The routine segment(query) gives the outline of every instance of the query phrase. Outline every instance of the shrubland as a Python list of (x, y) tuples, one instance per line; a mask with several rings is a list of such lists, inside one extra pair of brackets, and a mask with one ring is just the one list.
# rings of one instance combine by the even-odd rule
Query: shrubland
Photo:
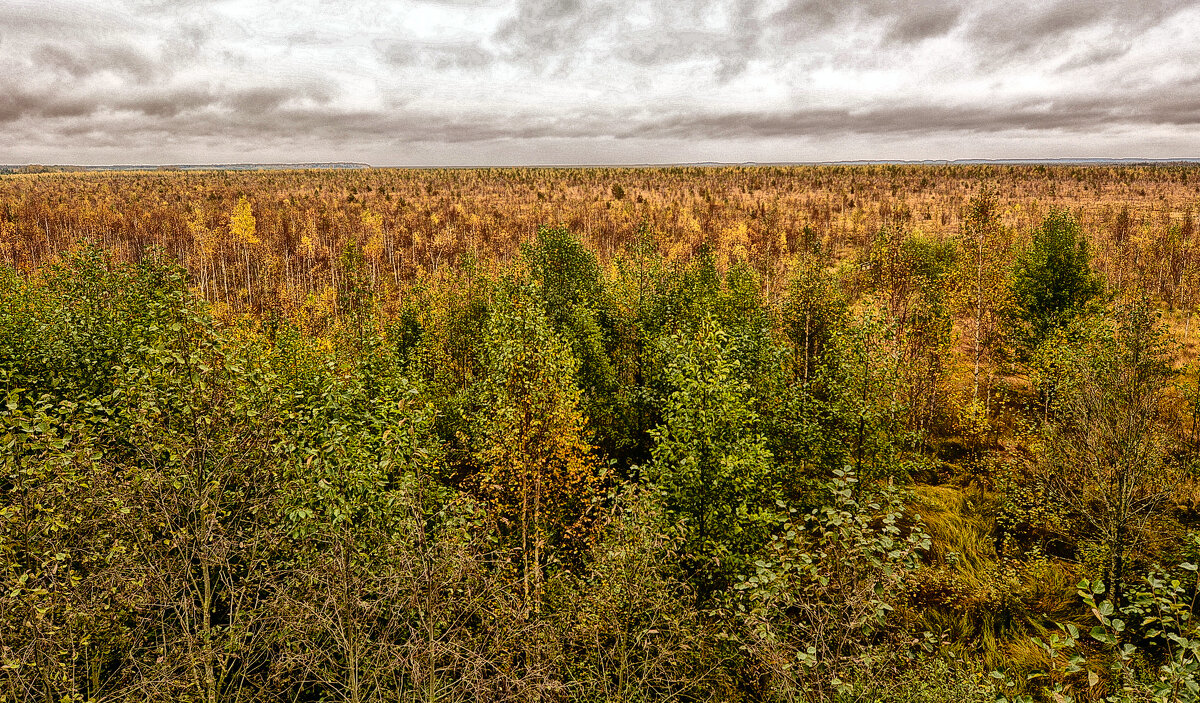
[(1200, 409), (1191, 324), (1200, 247), (1191, 216), (1196, 170), (1184, 167), (875, 167), (83, 174), (25, 174), (0, 177), (0, 701), (742, 700), (787, 701), (1193, 700), (1198, 696), (1196, 419)]

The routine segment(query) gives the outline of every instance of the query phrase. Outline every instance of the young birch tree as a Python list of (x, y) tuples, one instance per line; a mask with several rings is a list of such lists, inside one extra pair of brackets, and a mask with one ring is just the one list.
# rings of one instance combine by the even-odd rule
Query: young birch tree
[(1011, 233), (1000, 221), (998, 200), (994, 191), (985, 188), (969, 202), (959, 241), (963, 254), (960, 260), (961, 302), (969, 316), (968, 329), (972, 355), (972, 404), (986, 415), (990, 411), (992, 367), (1002, 346), (1001, 332), (1004, 312), (1009, 302), (1008, 279), (1008, 262), (1011, 245)]
[(1059, 421), (1049, 437), (1045, 459), (1046, 481), (1053, 494), (1076, 514), (1089, 536), (1104, 547), (1106, 555), (1105, 576), (1115, 603), (1120, 604), (1127, 558), (1150, 538), (1149, 528), (1173, 485), (1172, 474), (1164, 458), (1166, 447), (1164, 392), (1171, 375), (1164, 334), (1157, 312), (1144, 300), (1121, 306), (1111, 327), (1104, 327), (1066, 359), (1067, 377), (1060, 385), (1057, 413)]
[(480, 491), (493, 506), (503, 535), (519, 546), (522, 592), (526, 606), (534, 613), (540, 612), (541, 590), (549, 547), (555, 547), (561, 553), (577, 549), (585, 534), (591, 497), (597, 484), (597, 474), (584, 433), (584, 419), (579, 409), (580, 393), (574, 382), (577, 363), (565, 342), (552, 332), (545, 315), (532, 297), (518, 290), (496, 306), (488, 321), (484, 337), (484, 377), (480, 386), (474, 458), (481, 470), (477, 478)]

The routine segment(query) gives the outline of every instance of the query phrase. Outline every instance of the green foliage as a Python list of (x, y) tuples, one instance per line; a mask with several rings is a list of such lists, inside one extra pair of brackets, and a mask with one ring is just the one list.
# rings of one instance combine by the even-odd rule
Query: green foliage
[(868, 310), (857, 322), (835, 337), (829, 364), (821, 371), (825, 405), (823, 412), (824, 447), (827, 454), (826, 465), (836, 459), (841, 466), (851, 466), (855, 474), (865, 481), (903, 476), (904, 470), (899, 452), (910, 441), (901, 424), (904, 408), (900, 394), (900, 372), (895, 345), (895, 326), (887, 317)]
[(735, 607), (746, 619), (754, 643), (769, 671), (777, 697), (785, 699), (811, 694), (823, 700), (841, 689), (841, 678), (853, 670), (855, 664), (869, 658), (869, 643), (888, 627), (888, 615), (907, 575), (918, 566), (920, 554), (930, 548), (930, 538), (917, 527), (901, 528), (904, 512), (901, 495), (893, 488), (858, 490), (856, 476), (840, 470), (827, 487), (831, 500), (824, 508), (783, 521), (762, 558), (755, 561), (749, 575), (741, 577), (735, 588)]
[[(1183, 561), (1175, 570), (1186, 577), (1178, 578), (1162, 570), (1153, 570), (1120, 606), (1114, 605), (1113, 599), (1104, 597), (1108, 591), (1103, 581), (1084, 579), (1077, 584), (1077, 596), (1095, 623), (1085, 635), (1073, 624), (1058, 625), (1058, 630), (1045, 638), (1032, 637), (1032, 642), (1046, 653), (1047, 668), (1029, 675), (1029, 680), (1058, 701), (1103, 700), (1115, 703), (1178, 703), (1195, 700), (1200, 694), (1200, 638), (1194, 619), (1196, 601), (1195, 564)], [(1015, 696), (1004, 700), (1033, 700), (1027, 696)], [(995, 678), (1005, 680), (1004, 674), (993, 672)]]
[[(62, 371), (36, 375), (10, 366), (8, 372), (37, 390), (10, 392), (7, 418), (39, 417), (25, 452), (11, 454), (9, 490), (19, 510), (7, 514), (2, 552), (11, 552), (4, 591), (26, 611), (28, 627), (7, 637), (6, 688), (52, 699), (103, 698), (125, 682), (113, 672), (142, 668), (141, 687), (158, 680), (160, 689), (131, 689), (152, 698), (176, 686), (187, 686), (207, 698), (248, 699), (262, 682), (257, 670), (266, 664), (266, 649), (257, 645), (262, 602), (253, 596), (269, 577), (279, 534), (271, 530), (276, 493), (269, 471), (274, 459), (273, 415), (269, 410), (270, 379), (251, 359), (224, 345), (198, 304), (186, 295), (178, 269), (151, 259), (136, 267), (104, 267), (101, 258), (87, 251), (50, 272), (34, 299), (71, 301), (26, 339), (44, 353), (49, 366), (62, 368), (73, 355), (82, 353), (96, 371), (94, 379)], [(54, 563), (35, 570), (27, 557), (53, 549)], [(67, 400), (82, 388), (88, 393), (79, 402)], [(38, 598), (21, 598), (26, 587)]]
[[(1103, 645), (1108, 653), (1108, 672), (1113, 683), (1113, 693), (1108, 700), (1143, 700), (1170, 703), (1196, 699), (1200, 694), (1200, 634), (1194, 620), (1197, 593), (1194, 584), (1189, 588), (1163, 571), (1147, 574), (1141, 588), (1136, 589), (1120, 608), (1114, 608), (1112, 600), (1097, 600), (1106, 593), (1104, 582), (1083, 580), (1079, 585), (1079, 597), (1098, 622), (1090, 631), (1091, 638)], [(1196, 565), (1185, 562), (1179, 566), (1185, 572), (1196, 573)], [(1146, 659), (1158, 665), (1139, 672)], [(1088, 674), (1092, 681), (1096, 680), (1095, 674)]]
[(375, 338), (354, 358), (345, 363), (320, 350), (290, 327), (278, 333), (271, 359), (276, 365), (281, 425), (278, 448), (290, 465), (285, 474), (293, 482), (287, 493), (286, 515), (295, 539), (312, 539), (320, 529), (339, 530), (344, 527), (391, 531), (389, 521), (397, 518), (395, 510), (404, 510), (392, 493), (403, 490), (406, 481), (423, 479), (433, 473), (442, 452), (432, 436), (433, 408), (405, 375), (383, 339)]
[(1056, 385), (1056, 418), (1044, 452), (1045, 480), (1054, 496), (1072, 511), (1084, 534), (1105, 546), (1108, 556), (1105, 574), (1119, 603), (1127, 555), (1149, 539), (1151, 519), (1158, 514), (1174, 482), (1165, 460), (1165, 415), (1163, 392), (1171, 376), (1163, 330), (1157, 314), (1143, 299), (1117, 307), (1113, 321), (1097, 324), (1079, 346), (1059, 349), (1062, 377)]
[(967, 412), (986, 419), (992, 408), (992, 379), (996, 362), (1003, 360), (1009, 342), (1003, 334), (1005, 319), (1011, 315), (1011, 295), (1008, 283), (1012, 241), (1011, 232), (1002, 222), (997, 193), (986, 187), (969, 202), (958, 242), (961, 254), (958, 258), (960, 282), (958, 301), (968, 318), (968, 328), (965, 335), (971, 344), (972, 384), (972, 400)]
[(1101, 282), (1091, 268), (1087, 239), (1076, 220), (1067, 212), (1055, 209), (1033, 234), (1030, 244), (1019, 253), (1013, 268), (1011, 287), (1021, 339), (1027, 349), (1034, 349), (1055, 330), (1065, 326), (1102, 293)]
[(667, 340), (668, 376), (673, 389), (665, 404), (663, 425), (656, 429), (652, 463), (646, 469), (645, 477), (663, 493), (669, 515), (684, 520), (684, 550), (691, 560), (692, 576), (702, 603), (744, 567), (751, 555), (763, 545), (778, 514), (771, 460), (764, 438), (756, 431), (757, 416), (747, 405), (748, 385), (737, 376), (728, 335), (710, 318), (705, 318), (693, 334), (676, 334)]
[(836, 282), (818, 259), (809, 257), (801, 260), (789, 283), (788, 292), (780, 311), (780, 324), (793, 352), (794, 376), (807, 386), (831, 347), (834, 335), (848, 322), (846, 304), (836, 287)]
[(477, 390), (481, 413), (474, 419), (473, 456), (480, 471), (474, 480), (480, 495), (494, 507), (500, 537), (520, 553), (526, 602), (537, 606), (546, 556), (553, 554), (568, 560), (581, 552), (588, 538), (591, 500), (599, 478), (584, 433), (584, 419), (579, 411), (579, 392), (574, 382), (577, 364), (568, 346), (554, 333), (536, 300), (525, 291), (517, 289), (501, 300), (490, 316), (485, 333), (484, 375)]
[(957, 659), (940, 653), (921, 656), (906, 651), (891, 658), (867, 662), (840, 675), (833, 700), (854, 703), (997, 703), (996, 691), (974, 661)]
[(952, 241), (935, 239), (919, 233), (891, 227), (879, 230), (862, 265), (866, 284), (874, 293), (878, 309), (889, 318), (892, 329), (897, 380), (904, 398), (905, 424), (920, 437), (927, 436), (937, 422), (944, 425), (945, 385), (953, 341), (953, 322), (950, 303), (956, 282), (951, 274), (955, 269), (958, 252)]
[(615, 342), (615, 310), (604, 287), (596, 255), (588, 249), (565, 227), (539, 227), (536, 241), (525, 246), (523, 252), (549, 324), (558, 335), (568, 342), (578, 363), (576, 378), (583, 395), (583, 410), (591, 422), (596, 442), (611, 452), (627, 446), (632, 440), (622, 422), (625, 412), (624, 397), (618, 392), (616, 374), (611, 358)]
[[(446, 462), (441, 468), (446, 482), (457, 486), (471, 470), (470, 417), (478, 411), (478, 401), (473, 388), (482, 375), (483, 337), (498, 282), (473, 271), (457, 272), (443, 292), (417, 290), (410, 308), (401, 319), (408, 319), (405, 327), (414, 332), (419, 328), (420, 334), (407, 338), (408, 348), (396, 350), (397, 355), (437, 408), (433, 423), (434, 433), (445, 450)], [(391, 331), (395, 343), (404, 342), (403, 329)]]
[[(1195, 697), (1194, 568), (1187, 562), (1138, 585), (1124, 577), (1166, 560), (1194, 562), (1195, 543), (1173, 544), (1195, 518), (1186, 454), (1167, 326), (1146, 299), (1099, 311), (1078, 227), (1051, 217), (1023, 255), (1018, 280), (1074, 269), (1086, 294), (1020, 308), (1058, 311), (1027, 357), (1041, 404), (1021, 406), (1024, 379), (1003, 379), (1000, 319), (1010, 292), (988, 247), (1007, 236), (986, 194), (971, 204), (958, 241), (892, 226), (880, 232), (865, 258), (801, 257), (781, 288), (782, 265), (729, 263), (706, 248), (660, 253), (649, 221), (623, 253), (606, 262), (565, 227), (542, 228), (510, 268), (487, 268), (468, 255), (426, 274), (399, 299), (375, 295), (378, 271), (412, 256), (382, 237), (304, 263), (328, 274), (323, 316), (289, 315), (281, 301), (255, 291), (259, 320), (208, 308), (160, 252), (126, 265), (87, 245), (36, 272), (0, 269), (0, 700), (302, 701), (569, 700), (973, 700), (1108, 694), (1122, 700), (1187, 700)], [(237, 206), (230, 261), (270, 270), (247, 200)], [(968, 448), (969, 465), (951, 452), (957, 399), (968, 397), (993, 446)], [(1081, 607), (1073, 595), (1081, 575), (1091, 579)], [(1112, 586), (1107, 602), (1093, 584), (1098, 573)], [(913, 475), (939, 485), (905, 487)], [(383, 234), (382, 217), (363, 221)]]
[(337, 264), (339, 273), (337, 291), (338, 310), (340, 315), (356, 320), (371, 313), (373, 294), (366, 258), (362, 249), (355, 242), (348, 242), (339, 255)]
[(894, 359), (887, 356), (887, 327), (868, 317), (853, 318), (833, 276), (815, 259), (802, 259), (779, 309), (778, 320), (784, 341), (767, 348), (766, 367), (772, 371), (754, 378), (756, 410), (761, 414), (764, 435), (782, 476), (781, 493), (788, 500), (816, 506), (824, 497), (822, 486), (834, 473), (851, 463), (872, 476), (890, 473), (892, 448), (898, 414), (892, 400), (897, 389)]
[(653, 442), (649, 431), (659, 424), (661, 416), (662, 359), (656, 345), (664, 326), (663, 312), (669, 299), (664, 293), (665, 282), (669, 279), (667, 267), (655, 247), (649, 230), (644, 224), (639, 230), (639, 236), (614, 263), (614, 273), (608, 284), (614, 307), (613, 367), (618, 383), (618, 398), (609, 413), (621, 423), (624, 445), (619, 451), (610, 453), (621, 475), (648, 461)]
[(0, 306), (0, 365), (9, 388), (21, 388), (33, 398), (49, 393), (54, 398), (72, 400), (101, 398), (111, 393), (119, 382), (121, 368), (136, 361), (174, 325), (181, 324), (177, 317), (198, 304), (188, 298), (183, 271), (158, 256), (150, 255), (137, 264), (114, 264), (101, 250), (87, 246), (71, 254), (64, 262), (42, 269), (39, 282), (27, 281), (11, 273)]
[(715, 664), (726, 659), (720, 630), (708, 627), (700, 611), (694, 607), (695, 594), (680, 566), (681, 531), (669, 529), (668, 517), (656, 495), (637, 486), (629, 486), (615, 494), (602, 534), (592, 551), (587, 575), (569, 580), (554, 597), (555, 611), (560, 613), (559, 633), (563, 643), (571, 700), (618, 701), (682, 699), (695, 700), (731, 692), (732, 684), (724, 667)]

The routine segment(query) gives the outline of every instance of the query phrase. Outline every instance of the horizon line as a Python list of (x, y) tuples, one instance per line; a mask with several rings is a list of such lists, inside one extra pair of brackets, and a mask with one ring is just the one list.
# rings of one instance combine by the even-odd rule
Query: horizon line
[(37, 162), (0, 164), (0, 171), (27, 168), (66, 169), (83, 171), (234, 170), (363, 170), (368, 169), (447, 170), (543, 168), (551, 169), (611, 168), (616, 169), (702, 167), (716, 168), (729, 167), (856, 166), (887, 165), (1139, 165), (1200, 164), (1200, 157), (1143, 158), (1139, 157), (1070, 157), (1042, 158), (1025, 158), (900, 159), (859, 159), (792, 161), (714, 161), (639, 163), (543, 163), (488, 165), (381, 165), (355, 161), (238, 162), (214, 163), (106, 164), (50, 164)]

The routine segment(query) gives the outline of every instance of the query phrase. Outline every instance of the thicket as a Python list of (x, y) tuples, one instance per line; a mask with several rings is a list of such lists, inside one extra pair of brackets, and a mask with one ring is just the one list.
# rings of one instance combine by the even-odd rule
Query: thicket
[[(814, 237), (768, 272), (715, 241), (681, 257), (651, 222), (635, 228), (621, 247), (604, 252), (568, 226), (540, 227), (506, 263), (470, 255), (406, 282), (381, 283), (371, 251), (345, 246), (321, 315), (283, 305), (265, 286), (212, 300), (220, 266), (184, 269), (174, 251), (148, 249), (139, 256), (85, 241), (35, 267), (19, 258), (0, 277), (0, 700), (392, 701), (477, 700), (1194, 700), (1200, 643), (1196, 630), (1196, 374), (1164, 297), (1096, 270), (1091, 237), (1072, 213), (1052, 210), (1026, 232), (1005, 224), (995, 192), (984, 188), (963, 205), (955, 236), (935, 236), (897, 221), (840, 255)], [(247, 278), (273, 264), (249, 200), (239, 200), (197, 246), (233, 247)], [(601, 181), (614, 199), (637, 202), (638, 188)]]

